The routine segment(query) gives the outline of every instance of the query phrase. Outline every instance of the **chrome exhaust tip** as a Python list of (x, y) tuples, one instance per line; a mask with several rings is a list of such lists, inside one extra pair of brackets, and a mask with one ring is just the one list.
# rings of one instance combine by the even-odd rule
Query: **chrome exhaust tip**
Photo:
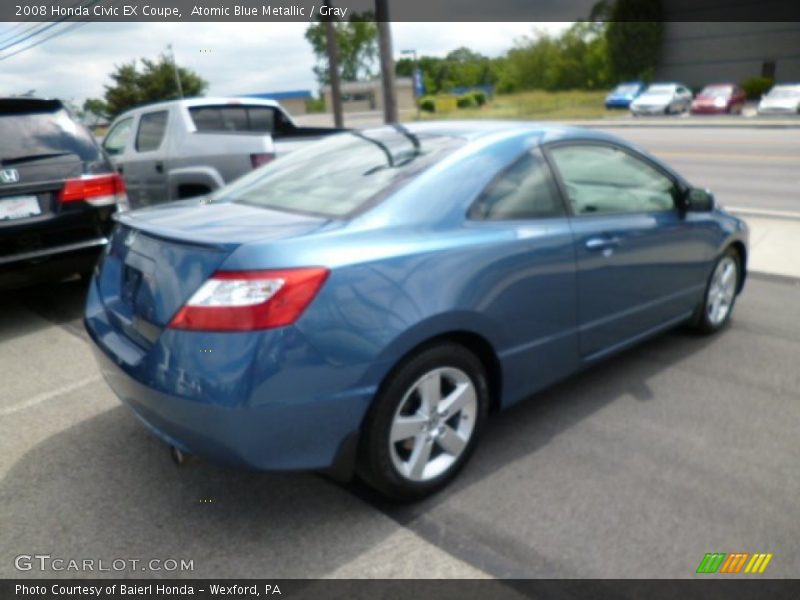
[(179, 467), (184, 465), (188, 462), (189, 456), (181, 450), (174, 446), (170, 446), (170, 454), (173, 461)]

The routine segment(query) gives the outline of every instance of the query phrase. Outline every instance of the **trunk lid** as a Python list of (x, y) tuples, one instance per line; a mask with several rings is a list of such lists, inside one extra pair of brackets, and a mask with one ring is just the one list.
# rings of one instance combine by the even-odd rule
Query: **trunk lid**
[[(195, 199), (117, 215), (118, 222), (96, 279), (100, 297), (115, 327), (141, 346), (151, 347), (173, 316), (235, 249), (248, 242), (277, 240), (313, 232), (326, 223), (324, 219), (268, 210), (237, 204), (205, 204)], [(269, 264), (258, 268), (269, 268)]]

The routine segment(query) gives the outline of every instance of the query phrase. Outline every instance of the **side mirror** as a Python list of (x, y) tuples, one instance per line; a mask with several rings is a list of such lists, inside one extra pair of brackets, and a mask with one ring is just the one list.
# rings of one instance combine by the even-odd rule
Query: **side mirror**
[(698, 212), (710, 212), (714, 210), (715, 202), (713, 193), (707, 189), (697, 188), (691, 188), (685, 193), (683, 206), (685, 211)]

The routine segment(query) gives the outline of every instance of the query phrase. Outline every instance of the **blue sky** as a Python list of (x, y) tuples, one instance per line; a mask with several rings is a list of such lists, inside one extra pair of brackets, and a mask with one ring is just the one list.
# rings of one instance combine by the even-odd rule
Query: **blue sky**
[[(210, 83), (209, 95), (231, 95), (252, 92), (304, 89), (317, 90), (312, 70), (314, 57), (303, 35), (308, 24), (301, 22), (282, 23), (89, 23), (3, 61), (2, 56), (22, 46), (16, 46), (0, 52), (0, 95), (17, 94), (33, 89), (38, 95), (63, 98), (81, 104), (86, 97), (102, 96), (109, 75), (115, 65), (142, 57), (155, 57), (172, 42), (178, 63), (196, 71)], [(395, 55), (404, 49), (416, 49), (420, 54), (441, 55), (463, 45), (490, 56), (497, 56), (512, 46), (515, 39), (541, 31), (557, 33), (569, 25), (562, 23), (392, 23)], [(29, 25), (16, 28), (14, 23), (0, 23), (0, 48), (16, 38), (10, 37)], [(48, 34), (66, 26), (60, 25), (50, 30)]]

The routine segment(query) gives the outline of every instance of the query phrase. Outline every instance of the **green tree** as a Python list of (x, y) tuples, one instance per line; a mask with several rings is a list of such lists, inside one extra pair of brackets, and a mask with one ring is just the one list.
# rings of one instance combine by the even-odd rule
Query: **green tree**
[(100, 99), (94, 98), (87, 98), (82, 105), (83, 114), (90, 113), (97, 116), (106, 116), (108, 109), (104, 101)]
[[(422, 72), (427, 94), (445, 93), (454, 87), (469, 87), (495, 84), (498, 78), (498, 73), (495, 61), (465, 47), (461, 47), (452, 51), (443, 58), (424, 56), (419, 57), (418, 65)], [(410, 77), (413, 71), (414, 63), (412, 59), (402, 58), (395, 63), (395, 72), (397, 76)]]
[[(141, 59), (141, 66), (135, 61), (117, 66), (110, 76), (113, 83), (105, 86), (104, 100), (89, 97), (84, 104), (84, 110), (88, 105), (105, 109), (98, 114), (104, 114), (111, 118), (133, 107), (147, 103), (178, 98), (179, 96), (174, 67), (169, 57), (162, 55), (157, 60)], [(196, 73), (188, 69), (177, 67), (184, 96), (189, 97), (202, 95), (208, 87), (207, 82)]]
[[(350, 20), (333, 22), (338, 49), (340, 76), (343, 81), (355, 81), (374, 77), (376, 59), (378, 54), (377, 33), (377, 26), (372, 12), (367, 11), (362, 13), (354, 13)], [(313, 70), (320, 85), (327, 85), (330, 80), (328, 65), (326, 30), (326, 22), (315, 22), (308, 27), (305, 33), (306, 40), (311, 44), (317, 62)]]
[(632, 79), (651, 80), (659, 57), (663, 31), (661, 20), (663, 16), (661, 0), (617, 0), (608, 12), (609, 22), (605, 33), (611, 78), (617, 81)]

